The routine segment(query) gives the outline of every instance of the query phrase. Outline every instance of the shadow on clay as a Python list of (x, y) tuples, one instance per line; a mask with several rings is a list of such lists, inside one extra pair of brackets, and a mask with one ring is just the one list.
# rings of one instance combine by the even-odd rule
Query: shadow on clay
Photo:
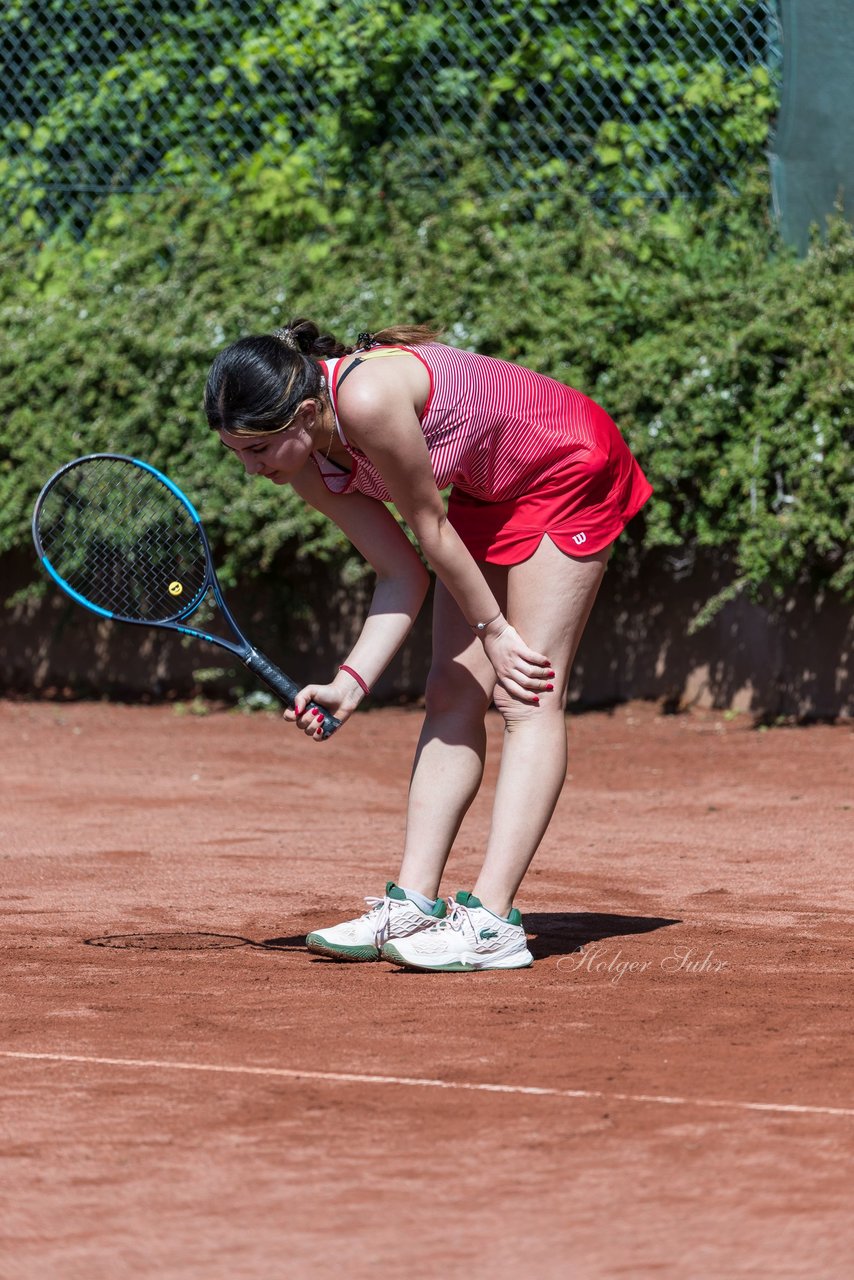
[(677, 918), (635, 916), (600, 913), (533, 913), (525, 913), (524, 922), (529, 941), (529, 948), (535, 959), (556, 955), (567, 955), (591, 943), (610, 938), (653, 932), (682, 922)]
[[(554, 955), (568, 955), (591, 943), (611, 938), (651, 932), (681, 923), (677, 918), (635, 916), (598, 913), (533, 913), (526, 914), (524, 921), (530, 949), (535, 959), (541, 959)], [(241, 947), (281, 951), (305, 951), (305, 933), (255, 940), (236, 935), (187, 931), (112, 935), (83, 939), (86, 945), (130, 950), (175, 951), (228, 950)], [(331, 957), (313, 956), (313, 961), (320, 964), (342, 963)]]

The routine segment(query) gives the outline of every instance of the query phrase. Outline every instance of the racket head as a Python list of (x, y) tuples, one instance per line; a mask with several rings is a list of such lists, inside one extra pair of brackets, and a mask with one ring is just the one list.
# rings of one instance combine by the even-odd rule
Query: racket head
[(213, 581), (213, 571), (207, 541), (196, 510), (175, 484), (150, 464), (121, 454), (101, 453), (78, 458), (59, 469), (42, 488), (35, 505), (32, 527), (34, 544), (47, 572), (67, 594), (96, 614), (126, 622), (168, 625), (184, 620), (199, 607)]

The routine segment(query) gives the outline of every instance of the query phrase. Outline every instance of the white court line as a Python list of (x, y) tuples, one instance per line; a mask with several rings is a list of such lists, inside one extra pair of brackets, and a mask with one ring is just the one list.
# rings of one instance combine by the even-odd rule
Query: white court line
[(54, 1053), (0, 1051), (0, 1057), (10, 1059), (217, 1073), (324, 1082), (405, 1086), (488, 1092), (516, 1095), (633, 1102), (708, 1108), (744, 1110), (785, 1114), (829, 1115), (841, 1117), (854, 1117), (854, 1108), (847, 1108), (688, 1098), (679, 1096), (615, 1093), (530, 1086), (450, 1081), (429, 1078), (391, 1076), (267, 1067), (237, 1066), (156, 1060), (112, 1058)]

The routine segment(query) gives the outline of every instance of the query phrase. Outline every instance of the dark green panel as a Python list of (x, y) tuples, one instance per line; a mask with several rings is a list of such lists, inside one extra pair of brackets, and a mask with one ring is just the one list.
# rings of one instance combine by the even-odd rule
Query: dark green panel
[(802, 253), (807, 249), (810, 225), (816, 222), (822, 229), (840, 198), (848, 218), (854, 223), (854, 0), (781, 0), (783, 55), (783, 85), (780, 118), (772, 143), (771, 166), (775, 206), (784, 238)]

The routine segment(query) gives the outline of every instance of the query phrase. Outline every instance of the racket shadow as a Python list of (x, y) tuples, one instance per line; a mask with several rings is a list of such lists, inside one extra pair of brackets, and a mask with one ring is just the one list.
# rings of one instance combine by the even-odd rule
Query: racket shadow
[(115, 934), (81, 939), (85, 945), (125, 950), (150, 951), (221, 951), (245, 948), (288, 951), (293, 950), (305, 951), (306, 932), (290, 936), (256, 939), (233, 934), (193, 931), (151, 932), (132, 934)]
[(682, 923), (679, 918), (634, 916), (600, 913), (547, 913), (527, 912), (523, 921), (528, 938), (529, 948), (535, 959), (556, 955), (568, 955), (592, 943), (608, 939), (652, 932)]
[(111, 934), (81, 939), (85, 945), (120, 950), (143, 951), (221, 951), (256, 945), (252, 940), (242, 936), (224, 933), (182, 930), (178, 931), (143, 932), (130, 934)]

